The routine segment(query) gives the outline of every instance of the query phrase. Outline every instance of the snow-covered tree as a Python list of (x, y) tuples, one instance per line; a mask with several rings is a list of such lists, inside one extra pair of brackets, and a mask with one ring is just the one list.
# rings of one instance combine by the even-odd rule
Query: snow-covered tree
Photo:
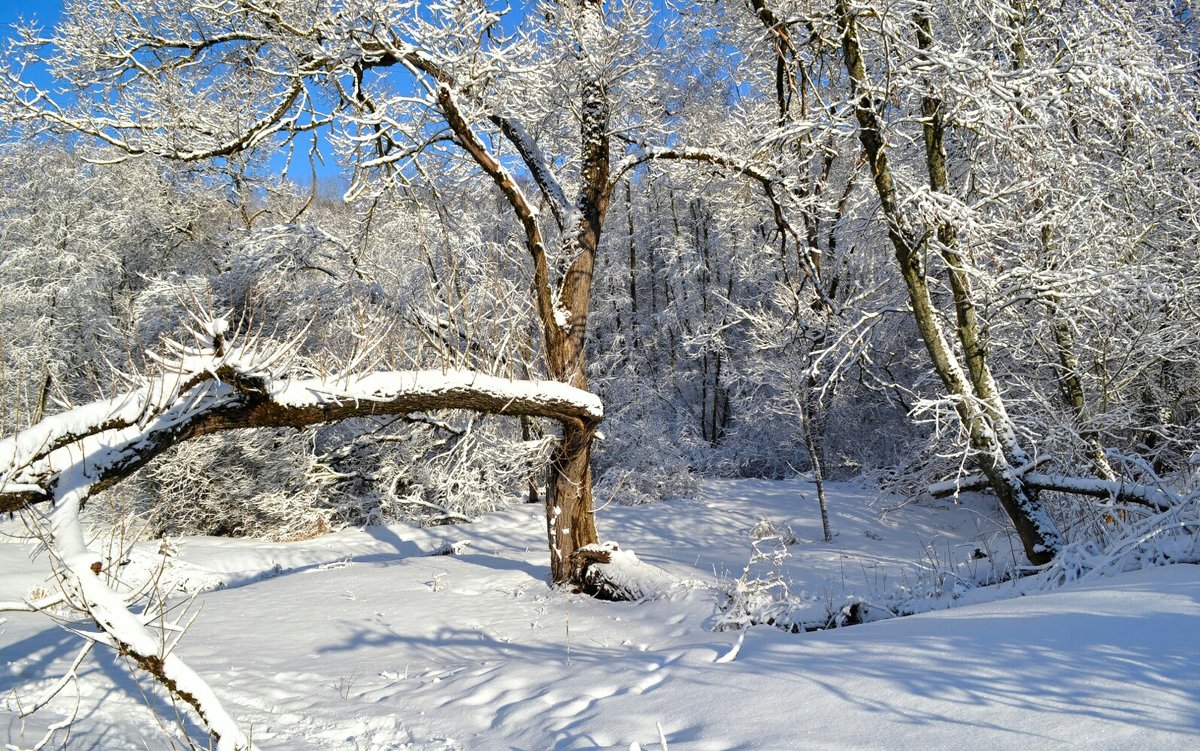
[[(225, 2), (200, 7), (139, 1), (118, 6), (84, 1), (68, 4), (53, 34), (45, 40), (28, 35), (23, 46), (74, 92), (58, 99), (13, 75), (4, 109), (14, 121), (69, 132), (122, 156), (150, 155), (185, 162), (236, 158), (263, 147), (291, 148), (307, 133), (326, 130), (355, 162), (354, 194), (377, 194), (419, 179), (424, 173), (489, 180), (508, 207), (511, 237), (526, 249), (525, 272), (540, 333), (541, 372), (582, 389), (587, 387), (585, 347), (595, 257), (613, 187), (609, 163), (614, 99), (645, 45), (646, 13), (635, 6), (605, 8), (596, 0), (582, 0), (546, 5), (519, 35), (503, 31), (504, 15), (487, 3), (287, 3)], [(595, 426), (568, 422), (551, 459), (546, 498), (554, 581), (570, 581), (572, 551), (597, 540), (591, 506), (590, 455)]]

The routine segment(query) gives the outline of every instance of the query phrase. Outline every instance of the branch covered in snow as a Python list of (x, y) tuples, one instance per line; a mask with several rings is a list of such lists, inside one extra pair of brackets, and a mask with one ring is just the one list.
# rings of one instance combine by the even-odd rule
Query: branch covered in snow
[(222, 353), (211, 351), (188, 354), (167, 376), (156, 377), (140, 389), (117, 398), (85, 405), (53, 416), (0, 442), (0, 512), (12, 512), (38, 502), (60, 499), (69, 493), (81, 495), (81, 501), (126, 477), (175, 444), (210, 433), (240, 428), (301, 427), (360, 417), (454, 409), (501, 415), (539, 417), (592, 426), (603, 418), (603, 406), (597, 396), (561, 383), (511, 380), (463, 370), (384, 371), (319, 378), (298, 379), (270, 372), (277, 358), (238, 348)]
[[(1029, 472), (1022, 472), (1024, 483), (1035, 489), (1108, 499), (1123, 503), (1132, 503), (1151, 507), (1163, 511), (1177, 504), (1177, 499), (1163, 489), (1121, 481), (1109, 481), (1092, 478), (1077, 477)], [(968, 475), (960, 478), (935, 483), (928, 486), (927, 491), (933, 498), (945, 498), (961, 492), (983, 490), (990, 486), (987, 478), (981, 475)]]
[[(509, 380), (466, 370), (383, 371), (311, 378), (291, 378), (283, 364), (290, 345), (259, 349), (253, 343), (227, 342), (228, 327), (224, 320), (198, 320), (197, 339), (212, 346), (188, 348), (173, 344), (174, 359), (158, 359), (165, 371), (128, 394), (71, 409), (0, 441), (0, 511), (19, 511), (38, 501), (53, 501), (48, 529), (40, 536), (54, 559), (63, 595), (91, 618), (103, 634), (95, 638), (128, 656), (175, 697), (193, 708), (222, 751), (250, 749), (248, 738), (224, 708), (213, 689), (173, 652), (166, 636), (150, 629), (103, 576), (101, 557), (88, 549), (79, 514), (89, 496), (124, 479), (167, 449), (191, 438), (223, 430), (263, 427), (300, 427), (357, 417), (455, 409), (495, 414), (544, 417), (591, 428), (604, 417), (599, 397), (561, 383)], [(15, 602), (1, 607), (26, 610)]]

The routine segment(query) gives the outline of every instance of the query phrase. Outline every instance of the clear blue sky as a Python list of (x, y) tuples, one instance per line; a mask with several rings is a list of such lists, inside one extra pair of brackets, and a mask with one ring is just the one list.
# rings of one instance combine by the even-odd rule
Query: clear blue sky
[[(63, 4), (62, 0), (0, 0), (0, 40), (8, 41), (13, 35), (12, 24), (22, 20), (35, 21), (48, 31), (55, 23), (62, 11)], [(325, 157), (325, 165), (318, 165), (318, 179), (322, 182), (329, 182), (335, 185), (341, 184), (345, 178), (340, 175), (333, 156), (324, 146), (321, 150)], [(290, 178), (302, 184), (308, 184), (311, 180), (308, 163), (301, 156), (305, 147), (302, 144), (289, 173)], [(514, 12), (514, 17), (519, 17), (521, 10), (529, 4), (529, 0), (509, 0)], [(271, 160), (272, 168), (282, 169), (286, 158), (280, 153)], [(39, 78), (35, 72), (34, 79)]]
[[(0, 39), (6, 41), (13, 36), (12, 25), (20, 21), (35, 21), (48, 31), (55, 23), (62, 11), (63, 4), (62, 0), (0, 0)], [(326, 165), (318, 167), (319, 181), (337, 184), (341, 182), (338, 170), (332, 155), (326, 155)], [(310, 175), (306, 159), (297, 158), (289, 176), (298, 182), (306, 184), (310, 182)], [(282, 169), (285, 157), (281, 154), (272, 160), (272, 167)]]
[(62, 0), (0, 0), (0, 38), (5, 44), (13, 35), (13, 25), (21, 21), (31, 21), (35, 22), (48, 32), (60, 15), (62, 10)]
[[(35, 21), (48, 31), (54, 25), (62, 11), (63, 4), (62, 0), (0, 0), (0, 42), (6, 42), (12, 35), (12, 25), (20, 20)], [(328, 181), (337, 184), (342, 181), (332, 155), (323, 148), (321, 152), (326, 153), (326, 164), (318, 167), (319, 180), (323, 182)], [(306, 159), (297, 158), (292, 166), (290, 177), (298, 182), (306, 184), (311, 180)], [(530, 5), (533, 0), (509, 0), (515, 19), (520, 17), (524, 9)], [(280, 155), (272, 160), (272, 166), (282, 168), (284, 156)], [(661, 8), (661, 0), (655, 0), (655, 5)]]
[(9, 26), (22, 18), (29, 20), (36, 19), (45, 25), (49, 25), (57, 18), (61, 11), (62, 3), (58, 0), (0, 0), (0, 27), (4, 27), (1, 32), (6, 39), (11, 33)]

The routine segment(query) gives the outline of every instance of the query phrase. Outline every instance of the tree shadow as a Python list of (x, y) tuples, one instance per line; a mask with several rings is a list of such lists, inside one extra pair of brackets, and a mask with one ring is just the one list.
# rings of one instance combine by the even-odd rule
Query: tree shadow
[[(1200, 662), (1200, 640), (1195, 637), (1197, 617), (1176, 613), (1117, 615), (1042, 612), (1007, 616), (918, 617), (824, 633), (801, 656), (792, 653), (787, 660), (803, 665), (803, 672), (779, 677), (794, 684), (797, 697), (818, 689), (874, 714), (888, 715), (893, 721), (908, 725), (959, 724), (1047, 739), (1036, 729), (1064, 714), (1200, 737), (1200, 681), (1194, 669)], [(764, 669), (781, 663), (780, 640), (748, 640), (737, 661)], [(986, 713), (997, 708), (1016, 710), (1031, 719), (1027, 728), (1018, 730), (989, 721)], [(902, 638), (870, 639), (863, 629), (898, 628)]]
[(395, 551), (397, 557), (404, 558), (418, 556), (427, 554), (415, 542), (404, 540), (388, 525), (370, 525), (362, 529), (367, 535), (380, 542), (391, 546)]
[[(207, 744), (208, 733), (198, 726), (182, 708), (178, 710), (161, 689), (135, 677), (136, 668), (127, 664), (127, 660), (109, 647), (97, 644), (77, 672), (80, 683), (88, 686), (79, 708), (79, 714), (69, 734), (71, 749), (107, 749), (129, 741), (122, 726), (106, 720), (115, 697), (126, 698), (143, 707), (149, 721), (138, 726), (151, 728), (151, 736), (141, 739), (146, 747), (170, 747), (166, 729), (158, 730), (157, 722), (178, 723), (192, 739), (203, 739), (202, 747)], [(49, 685), (40, 685), (26, 694), (23, 686), (46, 683), (64, 674), (77, 651), (85, 645), (83, 639), (48, 619), (45, 627), (15, 642), (0, 644), (0, 665), (20, 664), (19, 670), (0, 670), (0, 696), (18, 695), (22, 701), (31, 703), (40, 699)], [(39, 739), (49, 723), (39, 719), (37, 714), (30, 718), (28, 729), (24, 729), (15, 712), (7, 729), (7, 743), (18, 749)], [(75, 693), (68, 687), (41, 711), (47, 717), (66, 716)], [(63, 625), (88, 628), (84, 620)], [(47, 617), (39, 614), (29, 614), (30, 618)], [(77, 729), (82, 727), (87, 730), (81, 735)]]
[(520, 560), (493, 555), (475, 553), (453, 555), (454, 559), (482, 567), (490, 570), (503, 571), (520, 571), (526, 573), (533, 579), (543, 582), (547, 581), (549, 577), (549, 568)]

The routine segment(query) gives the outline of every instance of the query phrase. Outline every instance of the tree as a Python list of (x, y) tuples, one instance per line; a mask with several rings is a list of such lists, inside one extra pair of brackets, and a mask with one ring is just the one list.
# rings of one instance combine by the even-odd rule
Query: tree
[[(735, 132), (714, 129), (705, 113), (680, 130), (680, 142), (660, 157), (724, 166), (763, 184), (780, 220), (781, 249), (814, 259), (808, 277), (818, 279), (827, 267), (822, 302), (837, 313), (830, 341), (858, 340), (855, 328), (873, 327), (894, 304), (886, 291), (860, 307), (829, 300), (850, 288), (889, 283), (869, 270), (865, 276), (842, 275), (838, 250), (891, 251), (911, 323), (892, 332), (902, 341), (916, 334), (941, 393), (920, 399), (924, 386), (868, 376), (899, 388), (900, 402), (937, 412), (953, 409), (968, 456), (982, 471), (956, 487), (991, 486), (1012, 519), (1031, 561), (1046, 563), (1063, 540), (1037, 491), (1052, 490), (1160, 505), (1169, 501), (1139, 469), (1114, 480), (1096, 425), (1102, 425), (1082, 388), (1089, 375), (1074, 352), (1090, 346), (1073, 339), (1093, 314), (1081, 299), (1087, 289), (1137, 318), (1135, 307), (1092, 284), (1071, 288), (1092, 276), (1072, 264), (1111, 269), (1111, 239), (1132, 244), (1116, 268), (1130, 281), (1117, 293), (1139, 298), (1149, 290), (1128, 275), (1154, 275), (1140, 248), (1172, 244), (1196, 231), (1174, 190), (1137, 190), (1122, 178), (1113, 194), (1116, 174), (1170, 174), (1186, 195), (1193, 189), (1194, 150), (1180, 144), (1196, 131), (1186, 103), (1194, 84), (1184, 16), (1170, 3), (1069, 4), (1026, 14), (1022, 3), (850, 2), (814, 3), (747, 0), (717, 18), (727, 68), (738, 82)], [(1151, 358), (1177, 358), (1162, 339), (1123, 339)], [(892, 359), (905, 345), (878, 341), (863, 360)], [(1030, 331), (1052, 332), (1045, 363), (1029, 358), (1043, 346), (1028, 339)], [(1144, 432), (1147, 445), (1163, 446), (1160, 436), (1181, 434), (1170, 428)], [(1106, 204), (1079, 201), (1080, 192), (1113, 197)], [(1059, 464), (1056, 475), (1034, 471), (1047, 460)], [(1111, 127), (1114, 107), (1123, 122), (1155, 125)], [(1035, 251), (1044, 266), (1035, 272), (1027, 264)], [(726, 106), (716, 95), (705, 100), (709, 109)], [(857, 161), (870, 179), (856, 185)], [(1097, 207), (1122, 205), (1119, 217)], [(779, 340), (766, 322), (765, 340)]]
[[(1002, 143), (1007, 139), (992, 118), (1016, 116), (1031, 123), (1051, 144), (1065, 132), (1079, 136), (1080, 122), (1071, 111), (1064, 122), (1048, 110), (1037, 111), (1026, 85), (1029, 68), (1022, 4), (997, 4), (1000, 18), (1016, 17), (1017, 24), (993, 30), (992, 38), (1013, 39), (1007, 51), (980, 40), (980, 53), (999, 61), (1009, 56), (1015, 79), (1009, 91), (1001, 85), (960, 86), (961, 54), (942, 48), (935, 34), (939, 24), (971, 33), (989, 29), (991, 17), (950, 6), (939, 13), (928, 3), (914, 3), (885, 17), (843, 0), (835, 8), (844, 64), (849, 77), (858, 134), (872, 174), (880, 206), (919, 331), (935, 370), (954, 404), (981, 469), (1015, 525), (1031, 562), (1046, 563), (1062, 544), (1059, 532), (1036, 498), (1038, 486), (1069, 492), (1082, 492), (1095, 484), (1085, 481), (1035, 482), (1027, 475), (1033, 467), (994, 375), (992, 345), (974, 287), (980, 272), (968, 263), (961, 224), (987, 203), (951, 183), (954, 168), (951, 139), (962, 128), (962, 142)], [(1138, 98), (1165, 82), (1153, 56), (1138, 55), (1125, 71), (1115, 72), (1106, 49), (1068, 44), (1056, 54), (1060, 65), (1064, 54), (1072, 56), (1071, 63), (1097, 72), (1113, 90)], [(889, 135), (904, 125), (906, 103), (919, 106), (927, 189), (913, 187), (911, 175), (898, 176), (889, 157)], [(878, 19), (873, 31), (882, 41), (904, 47), (914, 64), (907, 74), (890, 78), (898, 88), (885, 88), (871, 78), (862, 22), (864, 18)], [(1060, 319), (1054, 321), (1060, 380), (1077, 420), (1086, 422), (1067, 323)], [(1125, 492), (1112, 479), (1095, 434), (1084, 426), (1082, 436), (1106, 493), (1144, 502), (1155, 493)], [(944, 332), (931, 286), (932, 259), (937, 259), (951, 294), (954, 313), (951, 338)], [(1030, 194), (1035, 211), (1045, 207), (1037, 192), (1037, 181), (1017, 174), (1005, 185), (1006, 170), (998, 165), (990, 173), (1005, 193)], [(1051, 70), (1047, 76), (1067, 102), (1074, 99), (1070, 77)], [(1043, 252), (1052, 252), (1054, 228), (1043, 222), (1039, 231)], [(1118, 22), (1111, 30), (1136, 44), (1150, 42)], [(1055, 20), (1055, 32), (1063, 35), (1076, 16), (1065, 10)], [(978, 206), (955, 206), (962, 199), (979, 201)], [(1156, 90), (1154, 96), (1171, 97), (1170, 87)], [(915, 212), (903, 208), (905, 203), (928, 206)], [(950, 343), (957, 338), (958, 353)]]
[[(885, 140), (880, 94), (872, 90), (861, 41), (858, 15), (845, 0), (839, 0), (836, 9), (844, 62), (851, 84), (859, 137), (869, 165), (888, 232), (917, 326), (934, 368), (951, 398), (985, 475), (1017, 529), (1031, 563), (1047, 563), (1061, 546), (1060, 533), (1021, 478), (1018, 470), (1031, 462), (1021, 445), (989, 366), (970, 278), (958, 252), (956, 227), (944, 221), (936, 226), (936, 247), (944, 264), (953, 295), (956, 318), (955, 330), (967, 366), (962, 366), (939, 322), (922, 255), (933, 239), (927, 227), (913, 226), (902, 212)], [(937, 97), (925, 95), (920, 101), (930, 190), (942, 194), (948, 190), (943, 104)], [(929, 16), (917, 10), (912, 20), (919, 50), (925, 51), (933, 42)]]
[[(909, 375), (882, 377), (869, 366), (876, 354), (909, 367), (907, 346), (886, 353), (883, 333), (853, 363), (872, 385), (899, 394), (898, 403), (954, 411), (967, 449), (1009, 511), (1033, 560), (1045, 560), (1059, 536), (1037, 497), (1034, 464), (1052, 446), (1064, 475), (1077, 475), (1076, 456), (1119, 498), (1147, 500), (1153, 494), (1119, 489), (1138, 477), (1116, 478), (1108, 446), (1157, 455), (1152, 471), (1179, 465), (1189, 407), (1169, 416), (1161, 408), (1162, 394), (1188, 395), (1168, 333), (1126, 302), (1162, 281), (1150, 258), (1196, 236), (1186, 208), (1194, 191), (1194, 125), (1178, 104), (1192, 91), (1189, 17), (1167, 3), (1065, 4), (1033, 15), (1021, 1), (875, 3), (760, 1), (683, 8), (690, 14), (718, 13), (718, 40), (692, 33), (685, 58), (646, 74), (646, 10), (575, 0), (540, 7), (519, 33), (487, 3), (278, 4), (233, 1), (186, 10), (154, 3), (76, 3), (51, 39), (26, 38), (23, 45), (78, 88), (78, 97), (60, 103), (16, 76), (4, 98), (7, 113), (30, 126), (64, 130), (127, 155), (155, 155), (180, 162), (240, 160), (270, 147), (293, 149), (310, 134), (328, 135), (357, 166), (351, 192), (378, 208), (381, 197), (418, 189), (432, 202), (464, 178), (487, 183), (509, 216), (501, 228), (479, 213), (483, 242), (521, 247), (520, 274), (530, 289), (536, 336), (520, 345), (538, 354), (540, 374), (584, 387), (602, 233), (617, 181), (630, 178), (626, 216), (632, 219), (635, 186), (653, 199), (658, 225), (673, 226), (672, 257), (692, 262), (696, 284), (663, 285), (656, 245), (647, 245), (651, 279), (639, 281), (639, 234), (631, 224), (621, 254), (633, 335), (616, 318), (605, 334), (644, 342), (646, 311), (673, 315), (665, 357), (694, 356), (696, 367), (671, 406), (696, 413), (700, 441), (715, 450), (738, 424), (737, 396), (750, 394), (747, 348), (732, 346), (744, 310), (775, 308), (772, 315), (799, 320), (796, 290), (806, 290), (831, 317), (814, 347), (853, 342), (900, 299), (913, 310), (910, 328), (891, 331), (916, 334), (937, 378), (936, 395)], [(553, 458), (546, 497), (554, 579), (568, 581), (570, 552), (596, 537), (591, 513), (590, 435), (567, 428)], [(1107, 352), (1120, 341), (1170, 356), (1158, 373), (1123, 366)], [(1129, 281), (1121, 289), (1095, 281), (1066, 295), (1072, 263), (1098, 263)], [(655, 185), (652, 170), (688, 167), (720, 191)], [(1120, 218), (1081, 206), (1060, 186), (1077, 182), (1123, 208)], [(1138, 338), (1099, 329), (1104, 305), (1152, 336)], [(1126, 251), (1119, 262), (1104, 256), (1104, 237), (1120, 237)], [(1139, 169), (1164, 186), (1150, 196), (1136, 186)], [(1174, 300), (1158, 306), (1175, 324), (1189, 307)], [(1041, 362), (1031, 362), (1039, 331), (1052, 334)], [(444, 336), (446, 320), (415, 325), (433, 338)], [(1103, 122), (1105, 104), (1121, 114), (1119, 128)], [(1128, 414), (1147, 424), (1133, 431), (1117, 428)], [(1075, 227), (1097, 221), (1104, 230), (1085, 238)], [(900, 285), (879, 275), (889, 255)], [(728, 201), (734, 183), (756, 189)], [(726, 308), (720, 297), (750, 297)], [(1144, 153), (1162, 157), (1147, 171)]]
[[(488, 178), (507, 204), (525, 250), (545, 375), (578, 388), (587, 388), (585, 347), (595, 258), (613, 188), (610, 164), (611, 93), (625, 74), (631, 31), (646, 21), (629, 7), (612, 11), (616, 23), (610, 27), (600, 0), (573, 0), (547, 5), (534, 17), (545, 23), (524, 35), (506, 36), (502, 16), (483, 1), (429, 5), (393, 1), (366, 5), (325, 2), (310, 5), (236, 0), (198, 8), (139, 1), (116, 6), (83, 0), (69, 4), (54, 34), (44, 39), (28, 34), (22, 45), (32, 61), (40, 55), (74, 93), (60, 101), (13, 74), (4, 107), (15, 121), (72, 133), (127, 156), (153, 155), (182, 162), (228, 159), (272, 145), (291, 149), (301, 135), (326, 130), (357, 160), (355, 193), (415, 181), (431, 162), (456, 174), (469, 164), (474, 175)], [(594, 424), (566, 423), (552, 458), (547, 482), (546, 515), (554, 582), (572, 582), (571, 554), (597, 539), (592, 509), (590, 461)], [(531, 112), (544, 135), (540, 144), (522, 118), (522, 100), (537, 104), (550, 99), (555, 109)], [(566, 140), (559, 105), (564, 95), (575, 100), (576, 137)], [(576, 170), (572, 180), (561, 180), (547, 146)]]
[(202, 257), (201, 247), (230, 219), (222, 196), (186, 174), (165, 175), (161, 163), (151, 160), (106, 168), (85, 162), (59, 142), (0, 146), (0, 248), (0, 317), (5, 321), (0, 331), (0, 432), (9, 433), (54, 411), (55, 404), (89, 398), (93, 389), (109, 387), (107, 362), (126, 370), (142, 366), (137, 348), (125, 346), (138, 335), (132, 329), (132, 305), (151, 277), (156, 277), (184, 256)]

